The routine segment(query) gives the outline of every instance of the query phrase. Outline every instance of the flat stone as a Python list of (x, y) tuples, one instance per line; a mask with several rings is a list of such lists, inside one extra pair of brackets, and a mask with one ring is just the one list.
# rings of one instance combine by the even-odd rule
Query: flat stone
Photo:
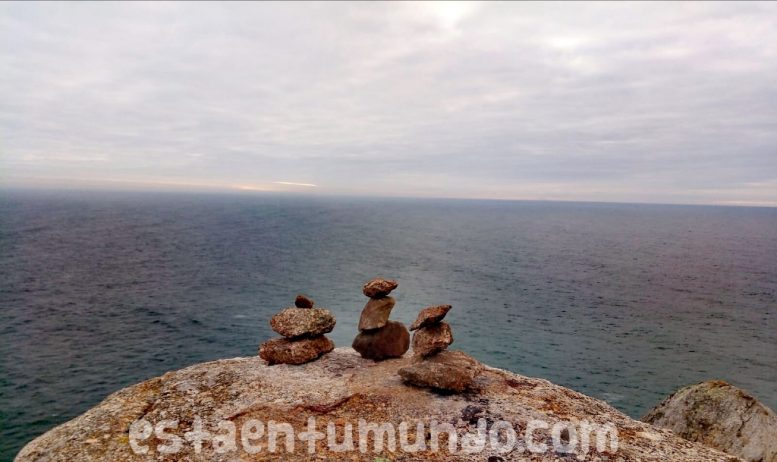
[(295, 307), (300, 308), (312, 308), (314, 305), (314, 301), (310, 298), (305, 295), (301, 294), (300, 294), (296, 296), (295, 303)]
[(434, 356), (415, 362), (398, 370), (399, 374), (405, 382), (412, 385), (456, 392), (460, 393), (465, 391), (469, 388), (476, 376), (482, 372), (484, 368), (482, 364), (470, 356), (460, 351), (444, 351)]
[(395, 304), (395, 298), (389, 296), (370, 299), (365, 306), (362, 311), (358, 327), (359, 331), (372, 330), (385, 326), (389, 319), (390, 314)]
[(438, 323), (446, 316), (447, 312), (451, 309), (451, 305), (439, 305), (437, 306), (432, 306), (425, 308), (419, 312), (417, 319), (412, 324), (410, 328), (411, 331)]
[(409, 332), (401, 322), (393, 321), (388, 321), (385, 326), (374, 330), (359, 333), (354, 340), (352, 346), (363, 358), (378, 360), (401, 357), (409, 348), (410, 340), (410, 336)]
[(270, 323), (271, 328), (276, 332), (287, 338), (294, 338), (304, 336), (315, 336), (326, 333), (331, 332), (336, 324), (336, 320), (329, 310), (321, 308), (296, 308), (292, 307), (283, 310), (271, 318)]
[(426, 357), (444, 350), (454, 341), (449, 323), (441, 322), (430, 326), (423, 327), (415, 331), (412, 341), (412, 345), (414, 353)]
[(363, 292), (365, 296), (372, 298), (378, 298), (387, 296), (390, 292), (398, 287), (398, 284), (395, 280), (379, 278), (374, 278), (363, 285)]
[(280, 364), (288, 364), (297, 365), (306, 363), (316, 359), (334, 349), (334, 343), (325, 336), (321, 335), (315, 337), (292, 340), (285, 338), (277, 338), (269, 340), (261, 345), (259, 351), (259, 356), (263, 359), (267, 361), (269, 365)]

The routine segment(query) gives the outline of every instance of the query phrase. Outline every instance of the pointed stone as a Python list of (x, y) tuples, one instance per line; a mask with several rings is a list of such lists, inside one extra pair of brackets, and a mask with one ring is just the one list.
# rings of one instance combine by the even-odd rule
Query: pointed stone
[(411, 332), (422, 327), (432, 325), (438, 323), (446, 316), (447, 312), (451, 309), (451, 305), (440, 305), (436, 306), (432, 306), (425, 308), (419, 312), (417, 319), (412, 324), (410, 327)]
[(314, 337), (292, 340), (285, 338), (278, 338), (272, 339), (262, 344), (259, 351), (259, 356), (271, 365), (278, 364), (288, 364), (297, 365), (306, 363), (316, 359), (334, 349), (334, 343), (326, 337), (322, 335)]
[(413, 336), (412, 343), (413, 350), (415, 354), (426, 357), (444, 350), (453, 342), (452, 332), (449, 324), (443, 322), (442, 322), (416, 330)]
[(321, 308), (286, 308), (271, 318), (270, 323), (271, 328), (276, 332), (287, 338), (293, 338), (305, 336), (314, 336), (330, 332), (332, 331), (336, 323), (335, 318), (329, 310)]
[(305, 295), (301, 294), (300, 294), (296, 296), (295, 303), (295, 307), (300, 308), (313, 308), (314, 304), (314, 301), (310, 298)]
[(385, 326), (378, 329), (359, 333), (354, 340), (352, 346), (364, 358), (378, 360), (401, 357), (409, 349), (410, 339), (409, 333), (405, 326), (400, 322), (394, 321), (388, 321)]
[(395, 280), (379, 278), (374, 278), (363, 285), (363, 292), (365, 296), (372, 298), (378, 298), (387, 296), (390, 292), (398, 287), (398, 284)]
[(483, 365), (473, 358), (460, 351), (444, 351), (433, 357), (415, 362), (411, 365), (400, 368), (398, 372), (404, 382), (412, 385), (456, 392), (460, 393), (466, 391), (471, 385), (474, 380), (484, 369)]
[(358, 327), (359, 331), (363, 331), (377, 329), (385, 326), (389, 319), (390, 314), (395, 304), (395, 298), (388, 296), (380, 298), (374, 298), (369, 300), (362, 311)]

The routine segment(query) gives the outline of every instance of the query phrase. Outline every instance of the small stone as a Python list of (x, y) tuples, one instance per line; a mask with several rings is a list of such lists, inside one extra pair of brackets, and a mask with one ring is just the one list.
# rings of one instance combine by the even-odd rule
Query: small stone
[(301, 294), (300, 294), (296, 296), (295, 302), (295, 306), (298, 308), (313, 308), (314, 304), (314, 301), (310, 298), (305, 295)]
[(362, 311), (358, 327), (359, 331), (371, 330), (383, 327), (388, 321), (391, 311), (395, 304), (395, 298), (388, 296), (380, 298), (374, 298), (369, 300)]
[(378, 298), (387, 296), (391, 291), (397, 288), (398, 283), (394, 280), (379, 278), (374, 278), (363, 285), (363, 292), (365, 296), (372, 298)]
[(425, 308), (419, 312), (417, 319), (412, 324), (410, 328), (411, 331), (416, 330), (422, 327), (429, 326), (438, 323), (446, 316), (447, 312), (451, 309), (451, 305), (440, 305), (436, 306), (432, 306)]
[(468, 389), (477, 375), (483, 371), (483, 365), (468, 355), (460, 351), (444, 351), (430, 358), (418, 361), (411, 365), (400, 368), (398, 372), (404, 381), (412, 385), (456, 392), (461, 393)]
[(322, 335), (314, 337), (292, 340), (285, 338), (277, 338), (269, 340), (261, 345), (259, 351), (259, 356), (263, 359), (267, 361), (269, 365), (280, 364), (288, 364), (297, 365), (306, 363), (311, 361), (334, 349), (334, 343), (326, 337)]
[(286, 308), (271, 318), (270, 323), (271, 328), (276, 332), (287, 338), (294, 338), (304, 336), (314, 336), (330, 332), (332, 331), (336, 323), (335, 318), (329, 310), (321, 308)]
[(409, 349), (410, 339), (410, 335), (407, 329), (401, 322), (393, 321), (388, 321), (385, 326), (378, 329), (359, 333), (354, 340), (352, 345), (353, 349), (360, 353), (363, 358), (378, 360), (400, 357)]
[(453, 342), (452, 332), (449, 324), (441, 321), (440, 323), (418, 329), (413, 336), (412, 345), (414, 353), (426, 357), (444, 350)]

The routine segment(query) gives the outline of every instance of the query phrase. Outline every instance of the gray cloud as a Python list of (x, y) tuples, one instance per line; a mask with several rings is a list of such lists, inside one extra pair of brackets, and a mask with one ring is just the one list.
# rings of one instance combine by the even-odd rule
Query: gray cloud
[(97, 183), (295, 190), (295, 186), (277, 182), (317, 184), (316, 193), (669, 202), (777, 204), (777, 4), (734, 3), (364, 4), (3, 3), (0, 7), (0, 155), (0, 181), (8, 184)]

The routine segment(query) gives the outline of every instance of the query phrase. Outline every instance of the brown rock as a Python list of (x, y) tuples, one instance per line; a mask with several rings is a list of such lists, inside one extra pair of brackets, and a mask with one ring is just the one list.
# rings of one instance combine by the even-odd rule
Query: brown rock
[(395, 298), (388, 296), (385, 297), (375, 298), (369, 300), (362, 311), (358, 327), (360, 331), (370, 330), (379, 328), (385, 326), (389, 318), (389, 316), (395, 304)]
[(483, 371), (483, 365), (473, 358), (460, 351), (444, 351), (430, 358), (419, 361), (401, 368), (397, 371), (405, 382), (413, 385), (457, 392), (462, 392), (469, 388), (475, 377)]
[(440, 323), (418, 329), (413, 335), (412, 344), (414, 353), (426, 357), (444, 350), (453, 342), (453, 338), (451, 329), (448, 323), (440, 322)]
[(429, 326), (440, 322), (451, 308), (451, 305), (440, 305), (436, 306), (432, 306), (425, 308), (419, 312), (417, 319), (412, 324), (410, 328), (411, 331), (418, 329), (422, 327)]
[(263, 359), (267, 361), (269, 365), (280, 364), (290, 364), (297, 365), (309, 362), (334, 349), (334, 343), (326, 337), (322, 335), (315, 337), (292, 340), (285, 338), (277, 338), (269, 340), (261, 345), (259, 351), (259, 356)]
[(378, 360), (401, 357), (409, 348), (410, 340), (409, 332), (401, 322), (393, 321), (388, 321), (385, 326), (378, 329), (359, 333), (354, 340), (352, 346), (364, 358)]
[(378, 298), (387, 296), (391, 291), (397, 288), (398, 284), (395, 280), (379, 278), (374, 278), (363, 285), (363, 292), (365, 296), (372, 298)]
[(300, 294), (296, 296), (295, 302), (295, 306), (298, 308), (312, 308), (314, 305), (314, 301), (310, 298), (302, 294)]
[(292, 338), (304, 336), (314, 336), (330, 332), (332, 331), (336, 323), (335, 318), (329, 310), (320, 308), (286, 308), (271, 318), (270, 323), (271, 328), (276, 332), (287, 338)]

